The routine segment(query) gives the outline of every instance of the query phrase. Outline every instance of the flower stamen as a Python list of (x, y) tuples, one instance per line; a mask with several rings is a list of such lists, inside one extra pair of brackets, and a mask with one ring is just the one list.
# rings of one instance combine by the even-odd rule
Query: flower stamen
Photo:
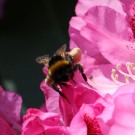
[[(132, 81), (130, 80), (135, 81), (135, 74), (133, 74), (133, 71), (135, 71), (135, 64), (130, 62), (127, 62), (126, 64), (126, 68), (127, 72), (123, 71), (121, 67), (123, 65), (119, 64), (117, 65), (116, 68), (119, 73), (119, 75), (117, 73), (116, 75), (116, 71), (117, 70), (113, 69), (112, 70), (111, 78), (113, 79), (113, 81), (121, 85), (126, 84), (124, 83), (129, 83)], [(120, 75), (122, 75), (124, 78), (125, 82), (123, 82), (119, 81), (119, 76)]]
[(119, 78), (118, 74), (116, 74), (116, 70), (114, 69), (112, 69), (112, 72), (111, 77), (113, 81), (120, 85), (123, 85), (125, 83), (120, 82), (118, 78)]

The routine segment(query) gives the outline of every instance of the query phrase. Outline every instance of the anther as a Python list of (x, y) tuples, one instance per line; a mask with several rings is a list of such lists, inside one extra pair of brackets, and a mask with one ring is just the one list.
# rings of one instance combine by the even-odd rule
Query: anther
[(118, 74), (116, 74), (116, 70), (114, 69), (112, 69), (112, 72), (111, 77), (113, 81), (120, 85), (121, 85), (125, 84), (121, 82), (117, 79), (119, 78)]
[(112, 72), (111, 77), (113, 80), (115, 82), (119, 84), (128, 83), (130, 83), (130, 79), (134, 81), (135, 81), (135, 74), (134, 76), (133, 72), (135, 69), (135, 64), (133, 63), (127, 62), (126, 65), (127, 72), (123, 71), (121, 68), (121, 64), (118, 64), (116, 67), (117, 71), (121, 74), (119, 75), (122, 75), (124, 77), (125, 81), (126, 82), (120, 82), (118, 78), (119, 77), (117, 73), (116, 75), (116, 70), (114, 69), (112, 69)]

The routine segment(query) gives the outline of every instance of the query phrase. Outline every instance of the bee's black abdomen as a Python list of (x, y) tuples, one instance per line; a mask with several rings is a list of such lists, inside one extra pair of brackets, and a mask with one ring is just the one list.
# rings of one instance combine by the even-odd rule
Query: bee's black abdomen
[(72, 78), (74, 74), (74, 73), (71, 68), (72, 68), (70, 64), (68, 65), (67, 65), (56, 70), (56, 73), (55, 71), (52, 77), (54, 81), (55, 80), (56, 83), (65, 82), (70, 81), (68, 80), (72, 79)]

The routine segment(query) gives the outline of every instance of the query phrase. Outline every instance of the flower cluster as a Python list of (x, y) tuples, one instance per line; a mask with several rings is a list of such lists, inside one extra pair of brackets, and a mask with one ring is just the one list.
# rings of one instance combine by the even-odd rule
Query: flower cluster
[[(82, 52), (82, 57), (80, 63), (83, 67), (85, 73), (87, 77), (87, 82), (85, 82), (79, 71), (76, 71), (74, 75), (75, 84), (69, 81), (68, 86), (61, 87), (61, 90), (70, 102), (70, 103), (50, 87), (43, 81), (40, 86), (44, 94), (46, 102), (40, 109), (29, 108), (23, 118), (22, 135), (92, 135), (114, 135), (118, 134), (135, 135), (135, 4), (134, 0), (78, 0), (75, 10), (76, 12), (76, 16), (71, 18), (69, 27), (70, 43), (70, 49), (80, 48)], [(4, 113), (0, 108), (0, 129), (10, 133), (12, 121), (14, 119), (15, 126), (17, 121), (16, 114), (18, 117), (18, 112), (10, 118), (11, 115), (7, 114), (8, 110)], [(43, 69), (44, 75), (48, 72), (45, 66)], [(5, 96), (1, 96), (3, 100), (5, 100)], [(16, 133), (12, 130), (11, 135)], [(71, 54), (71, 51), (66, 53)], [(6, 118), (9, 117), (10, 121)], [(0, 102), (2, 102), (0, 96)]]

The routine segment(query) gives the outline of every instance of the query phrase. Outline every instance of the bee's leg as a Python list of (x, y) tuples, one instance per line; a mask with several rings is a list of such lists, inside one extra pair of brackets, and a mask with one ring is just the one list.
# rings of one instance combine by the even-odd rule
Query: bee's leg
[(76, 69), (77, 67), (80, 72), (84, 80), (87, 82), (87, 78), (83, 71), (83, 67), (79, 64), (74, 65), (76, 66)]
[(69, 102), (67, 103), (70, 103), (71, 104), (67, 98), (59, 89), (55, 84), (56, 83), (52, 82), (51, 85), (52, 88), (57, 92), (64, 98)]
[(87, 78), (83, 71), (83, 67), (79, 64), (76, 64), (75, 67), (77, 70), (77, 67), (80, 72), (84, 80), (88, 85), (92, 87), (87, 81)]
[(74, 78), (71, 79), (74, 84), (76, 84), (75, 80), (72, 79)]
[(70, 64), (71, 63), (73, 62), (73, 59), (71, 55), (67, 54), (65, 54), (67, 62), (68, 60)]

